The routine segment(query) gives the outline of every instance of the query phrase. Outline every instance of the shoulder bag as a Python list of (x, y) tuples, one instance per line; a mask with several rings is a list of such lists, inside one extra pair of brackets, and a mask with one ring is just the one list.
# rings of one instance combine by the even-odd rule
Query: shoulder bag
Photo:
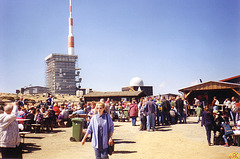
[[(114, 153), (114, 142), (112, 146), (108, 145), (108, 154), (111, 155)], [(107, 128), (108, 138), (108, 142), (110, 137), (109, 134), (109, 130), (108, 119), (108, 115), (106, 112), (107, 124)]]
[(226, 136), (234, 134), (232, 129), (230, 125), (228, 124), (227, 123), (224, 127), (225, 133), (225, 135), (228, 135)]

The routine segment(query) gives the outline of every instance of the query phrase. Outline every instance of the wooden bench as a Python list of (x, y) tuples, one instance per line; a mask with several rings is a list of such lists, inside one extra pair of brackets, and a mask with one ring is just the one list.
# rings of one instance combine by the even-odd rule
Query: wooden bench
[(42, 125), (40, 124), (31, 124), (32, 128), (33, 127), (35, 134), (37, 132), (37, 128), (39, 128), (39, 130), (41, 126), (42, 128)]
[(24, 142), (25, 135), (31, 133), (29, 132), (19, 132), (20, 137), (23, 139), (23, 144)]
[(236, 145), (239, 146), (240, 146), (240, 134), (234, 134), (232, 135), (234, 139), (235, 138)]

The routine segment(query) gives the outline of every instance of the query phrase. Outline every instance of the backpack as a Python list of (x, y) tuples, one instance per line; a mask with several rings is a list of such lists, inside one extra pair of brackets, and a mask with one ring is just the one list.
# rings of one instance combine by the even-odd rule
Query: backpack
[(162, 102), (157, 102), (156, 105), (157, 103), (157, 107), (160, 112), (162, 112)]
[(176, 113), (172, 108), (169, 112), (170, 116), (171, 117), (175, 117)]

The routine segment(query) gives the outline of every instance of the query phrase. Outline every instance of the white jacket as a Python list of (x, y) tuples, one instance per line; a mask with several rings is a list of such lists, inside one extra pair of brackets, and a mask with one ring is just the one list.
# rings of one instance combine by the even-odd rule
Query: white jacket
[(19, 146), (21, 139), (20, 141), (19, 130), (18, 125), (16, 119), (17, 106), (13, 106), (13, 110), (11, 114), (8, 114), (4, 112), (3, 114), (0, 114), (0, 147), (5, 147), (16, 148), (14, 147)]
[(235, 113), (236, 113), (238, 108), (236, 106), (236, 101), (232, 101), (231, 106), (231, 111)]

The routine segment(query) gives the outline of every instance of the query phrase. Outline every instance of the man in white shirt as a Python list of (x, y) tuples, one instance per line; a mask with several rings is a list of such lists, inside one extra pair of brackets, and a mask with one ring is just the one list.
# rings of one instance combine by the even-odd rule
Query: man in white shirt
[(9, 104), (4, 107), (4, 113), (0, 114), (0, 143), (2, 158), (13, 158), (17, 159), (22, 158), (22, 152), (20, 146), (19, 148), (20, 142), (19, 130), (18, 125), (16, 119), (17, 112), (18, 106), (15, 104)]

